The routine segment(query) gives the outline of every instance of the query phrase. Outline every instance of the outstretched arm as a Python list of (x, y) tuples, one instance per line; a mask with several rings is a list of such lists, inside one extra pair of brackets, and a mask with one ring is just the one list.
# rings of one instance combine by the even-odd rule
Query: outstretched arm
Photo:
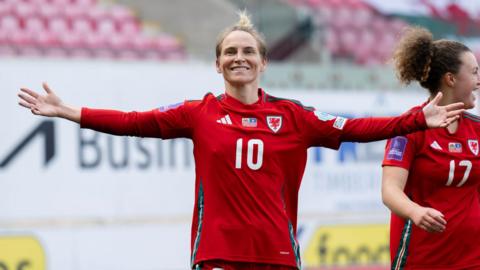
[(27, 88), (21, 88), (21, 92), (18, 95), (20, 99), (19, 104), (28, 109), (34, 114), (43, 116), (64, 118), (80, 124), (82, 128), (87, 128), (106, 133), (116, 135), (123, 135), (143, 137), (175, 138), (182, 137), (190, 138), (192, 129), (190, 119), (182, 106), (161, 113), (158, 109), (142, 112), (126, 112), (114, 110), (79, 108), (74, 107), (64, 104), (58, 96), (44, 82), (43, 87), (46, 93), (42, 95), (34, 91)]
[(434, 128), (445, 127), (458, 119), (463, 111), (464, 104), (460, 102), (442, 106), (438, 105), (442, 95), (440, 91), (436, 97), (420, 110), (396, 117), (385, 117), (348, 119), (341, 136), (341, 141), (366, 142), (385, 139), (400, 135), (403, 135), (428, 128)]
[(393, 212), (402, 218), (411, 219), (415, 225), (429, 232), (443, 232), (446, 228), (447, 223), (442, 213), (435, 209), (421, 206), (411, 200), (404, 192), (404, 188), (407, 182), (409, 171), (403, 168), (392, 166), (383, 166), (382, 185), (382, 199), (384, 204)]
[(42, 95), (34, 91), (27, 88), (20, 88), (21, 92), (17, 93), (20, 99), (19, 104), (20, 105), (30, 110), (33, 114), (38, 115), (50, 117), (57, 117), (64, 118), (77, 123), (80, 123), (81, 116), (81, 112), (80, 108), (73, 107), (63, 103), (61, 99), (51, 90), (47, 83), (43, 83), (42, 85), (46, 93), (47, 94)]

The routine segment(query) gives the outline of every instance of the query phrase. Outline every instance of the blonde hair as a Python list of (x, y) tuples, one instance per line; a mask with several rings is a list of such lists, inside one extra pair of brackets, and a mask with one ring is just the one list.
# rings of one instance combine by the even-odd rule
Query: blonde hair
[(266, 43), (264, 38), (262, 34), (257, 31), (251, 21), (249, 14), (245, 10), (237, 12), (239, 19), (236, 24), (227, 28), (218, 36), (216, 46), (216, 57), (218, 58), (221, 53), (223, 40), (225, 39), (227, 35), (234, 31), (243, 31), (248, 33), (252, 35), (257, 42), (258, 46), (259, 52), (263, 59), (266, 59), (267, 53)]

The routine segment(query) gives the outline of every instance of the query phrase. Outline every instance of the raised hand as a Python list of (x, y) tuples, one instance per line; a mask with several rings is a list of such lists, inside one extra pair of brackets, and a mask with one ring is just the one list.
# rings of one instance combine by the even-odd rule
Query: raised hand
[(438, 91), (438, 93), (423, 109), (427, 125), (430, 128), (442, 127), (446, 127), (459, 118), (460, 114), (464, 112), (464, 103), (460, 102), (450, 104), (443, 106), (438, 105), (438, 104), (442, 97), (442, 93)]
[(414, 224), (428, 232), (433, 233), (438, 233), (443, 232), (446, 228), (447, 223), (442, 213), (432, 208), (423, 207), (417, 206), (413, 211), (410, 217), (414, 223)]
[(52, 117), (59, 116), (59, 108), (62, 102), (60, 98), (50, 89), (47, 83), (43, 83), (43, 87), (46, 93), (44, 96), (34, 91), (27, 88), (21, 88), (18, 97), (20, 98), (19, 105), (20, 105), (30, 110), (33, 114)]
[(47, 84), (48, 83), (43, 83), (42, 86), (46, 93), (43, 95), (36, 92), (27, 88), (21, 88), (18, 97), (20, 98), (19, 105), (28, 109), (34, 114), (37, 115), (52, 117), (60, 117), (79, 123), (80, 121), (81, 113), (80, 109), (69, 106), (63, 103), (61, 99), (55, 94)]

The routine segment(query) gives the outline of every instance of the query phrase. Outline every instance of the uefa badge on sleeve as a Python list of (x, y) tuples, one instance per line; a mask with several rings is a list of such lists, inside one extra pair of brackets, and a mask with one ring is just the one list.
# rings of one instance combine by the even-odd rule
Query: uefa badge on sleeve
[(277, 133), (280, 129), (282, 125), (282, 116), (267, 116), (267, 119), (266, 117), (268, 127), (275, 133)]
[(473, 154), (477, 156), (479, 151), (479, 147), (478, 140), (468, 140), (468, 145), (470, 150)]
[(386, 159), (389, 160), (403, 161), (403, 158), (408, 140), (406, 137), (402, 136), (397, 136), (391, 140)]

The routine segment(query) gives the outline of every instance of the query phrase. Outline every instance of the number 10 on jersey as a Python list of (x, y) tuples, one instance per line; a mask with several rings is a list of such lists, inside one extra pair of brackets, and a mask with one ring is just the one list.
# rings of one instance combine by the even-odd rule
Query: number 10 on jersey
[[(249, 139), (247, 143), (246, 159), (248, 168), (252, 170), (256, 170), (260, 169), (263, 163), (263, 159), (264, 145), (262, 140), (256, 139)], [(236, 146), (235, 167), (237, 169), (242, 169), (243, 151), (243, 139), (238, 139), (236, 142)], [(254, 161), (254, 153), (255, 148), (257, 149), (256, 154), (256, 158)]]

